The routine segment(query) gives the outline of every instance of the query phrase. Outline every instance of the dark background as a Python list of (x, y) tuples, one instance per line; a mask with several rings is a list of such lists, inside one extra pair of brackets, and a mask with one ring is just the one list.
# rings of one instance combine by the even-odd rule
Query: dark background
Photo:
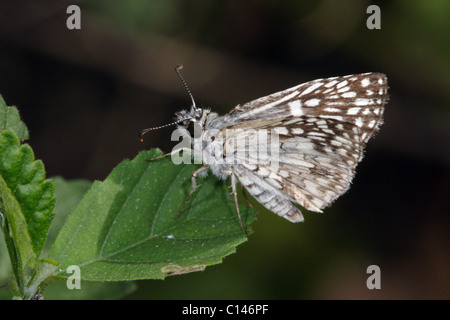
[[(101, 180), (123, 159), (132, 158), (141, 150), (157, 147), (171, 151), (170, 128), (150, 133), (141, 144), (136, 136), (141, 129), (171, 122), (175, 111), (190, 107), (189, 98), (173, 70), (176, 64), (184, 64), (183, 73), (198, 104), (223, 114), (236, 105), (317, 78), (368, 72), (382, 72), (388, 75), (391, 99), (385, 110), (385, 122), (376, 138), (369, 142), (364, 160), (359, 166), (351, 189), (323, 214), (305, 213), (305, 224), (292, 224), (273, 214), (261, 212), (253, 226), (255, 233), (220, 265), (209, 267), (203, 272), (171, 277), (163, 281), (140, 281), (138, 290), (128, 298), (176, 299), (450, 299), (449, 139), (450, 109), (450, 1), (358, 1), (354, 0), (292, 1), (183, 1), (179, 0), (9, 1), (1, 0), (0, 5), (0, 91), (8, 105), (17, 105), (30, 131), (30, 143), (37, 158), (43, 160), (48, 176), (61, 175), (67, 179), (81, 178)], [(375, 3), (381, 8), (381, 31), (366, 28), (367, 7)], [(68, 30), (66, 9), (72, 3), (81, 7), (81, 30)], [(366, 268), (373, 263), (381, 268), (381, 290), (368, 290)]]

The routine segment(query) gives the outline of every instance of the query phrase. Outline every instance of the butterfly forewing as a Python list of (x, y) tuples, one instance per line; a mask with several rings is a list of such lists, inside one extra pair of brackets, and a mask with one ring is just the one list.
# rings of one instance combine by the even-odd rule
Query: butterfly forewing
[[(367, 127), (369, 132), (374, 132), (382, 117), (384, 105), (388, 98), (387, 91), (387, 80), (385, 74), (375, 73), (354, 75), (314, 80), (283, 91), (266, 96), (236, 107), (224, 117), (224, 126), (232, 126), (251, 121), (259, 121), (267, 119), (308, 116), (320, 116), (326, 119), (333, 119), (343, 122), (350, 122), (365, 130)], [(368, 133), (364, 139), (369, 138)]]

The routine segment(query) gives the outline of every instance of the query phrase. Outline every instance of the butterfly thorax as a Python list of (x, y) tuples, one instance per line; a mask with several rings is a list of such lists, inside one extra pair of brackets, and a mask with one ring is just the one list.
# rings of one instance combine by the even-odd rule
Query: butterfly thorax
[[(194, 152), (194, 157), (201, 158), (203, 164), (209, 167), (213, 174), (224, 180), (230, 175), (231, 169), (231, 164), (226, 163), (226, 154), (224, 154), (224, 137), (222, 136), (223, 118), (216, 113), (210, 112), (210, 109), (202, 109), (192, 107), (191, 110), (183, 110), (176, 113), (176, 121), (180, 121), (178, 128), (185, 132), (183, 135), (189, 135), (192, 148)], [(191, 128), (190, 132), (186, 130)]]

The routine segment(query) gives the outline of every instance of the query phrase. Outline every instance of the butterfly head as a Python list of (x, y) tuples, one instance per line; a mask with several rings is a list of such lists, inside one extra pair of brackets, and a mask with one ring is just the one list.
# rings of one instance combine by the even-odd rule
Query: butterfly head
[(183, 67), (182, 65), (178, 65), (175, 70), (183, 84), (188, 93), (192, 101), (192, 105), (190, 110), (183, 110), (176, 113), (175, 116), (174, 122), (165, 125), (152, 128), (145, 129), (140, 132), (139, 137), (142, 142), (142, 136), (148, 132), (159, 129), (178, 124), (180, 128), (181, 127), (187, 129), (191, 123), (198, 123), (203, 126), (205, 124), (208, 113), (209, 115), (209, 110), (203, 109), (197, 107), (193, 96), (180, 72)]
[(181, 127), (188, 128), (191, 123), (197, 123), (201, 125), (205, 123), (209, 111), (208, 109), (204, 109), (198, 108), (193, 105), (190, 110), (183, 110), (175, 113), (175, 122), (179, 124)]

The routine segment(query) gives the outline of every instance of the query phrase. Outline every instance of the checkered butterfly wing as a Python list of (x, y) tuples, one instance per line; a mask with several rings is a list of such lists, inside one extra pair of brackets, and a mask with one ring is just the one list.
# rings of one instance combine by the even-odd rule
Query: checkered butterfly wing
[[(265, 129), (270, 133), (276, 132), (279, 140), (275, 142), (278, 146), (277, 155), (268, 154), (268, 159), (261, 159), (257, 153), (246, 153), (245, 159), (236, 159), (239, 165), (235, 166), (235, 174), (250, 194), (270, 210), (291, 221), (299, 221), (303, 220), (300, 210), (291, 202), (297, 203), (309, 210), (319, 212), (347, 190), (354, 175), (357, 163), (361, 160), (365, 144), (381, 125), (384, 106), (388, 99), (387, 90), (387, 79), (384, 74), (370, 73), (315, 80), (253, 101), (237, 107), (224, 117), (224, 123), (227, 129)], [(270, 142), (258, 140), (259, 146), (250, 145), (255, 141), (250, 138), (244, 148), (251, 150), (257, 147), (270, 149)], [(279, 159), (277, 166), (272, 166), (270, 162), (274, 155)]]

